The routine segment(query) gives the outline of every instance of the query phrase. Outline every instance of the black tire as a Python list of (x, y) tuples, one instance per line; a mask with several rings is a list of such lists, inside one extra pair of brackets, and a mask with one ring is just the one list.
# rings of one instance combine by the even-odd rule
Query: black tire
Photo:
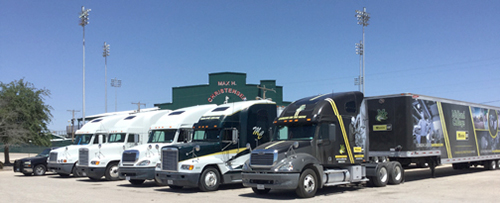
[(389, 166), (389, 178), (388, 183), (392, 185), (396, 185), (401, 183), (404, 179), (404, 170), (402, 166), (399, 162), (391, 162), (391, 163)]
[(170, 188), (174, 190), (179, 190), (183, 188), (183, 186), (171, 185), (169, 185)]
[(207, 167), (200, 176), (199, 185), (200, 190), (207, 192), (208, 191), (213, 191), (217, 190), (219, 186), (221, 181), (220, 174), (217, 169), (216, 169), (212, 167)]
[(379, 165), (376, 170), (376, 176), (374, 177), (370, 177), (370, 182), (372, 186), (379, 187), (383, 187), (387, 185), (388, 181), (388, 171), (386, 165)]
[(33, 169), (33, 172), (35, 176), (40, 176), (45, 175), (46, 171), (46, 166), (42, 165), (44, 164), (38, 164), (40, 165), (36, 165)]
[(496, 170), (497, 168), (497, 162), (494, 160), (488, 160), (490, 161), (486, 161), (484, 167), (488, 170)]
[(267, 194), (269, 193), (271, 189), (267, 188), (263, 189), (265, 190), (260, 190), (255, 187), (252, 187), (253, 192), (258, 195), (262, 195)]
[(76, 166), (73, 166), (72, 173), (73, 177), (80, 177), (81, 176), (77, 170)]
[(110, 181), (114, 181), (119, 179), (119, 177), (118, 168), (119, 168), (117, 163), (110, 163), (106, 168), (105, 175), (105, 179)]
[(134, 179), (132, 180), (132, 179), (128, 181), (133, 185), (140, 185), (144, 183), (146, 181), (144, 180)]
[(301, 174), (299, 178), (299, 181), (298, 186), (296, 189), (296, 194), (301, 198), (309, 198), (314, 196), (317, 191), (319, 184), (317, 176), (313, 169), (305, 169)]

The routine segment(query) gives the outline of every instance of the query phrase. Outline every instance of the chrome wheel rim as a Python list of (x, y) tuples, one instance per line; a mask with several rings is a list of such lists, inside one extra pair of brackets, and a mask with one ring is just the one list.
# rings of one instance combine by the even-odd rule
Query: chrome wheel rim
[(308, 193), (312, 192), (315, 188), (315, 182), (314, 177), (310, 174), (308, 174), (304, 179), (303, 186), (304, 184), (304, 191)]
[(212, 187), (216, 185), (217, 183), (217, 178), (216, 174), (212, 171), (209, 171), (206, 175), (204, 179), (205, 180), (205, 184), (209, 187)]

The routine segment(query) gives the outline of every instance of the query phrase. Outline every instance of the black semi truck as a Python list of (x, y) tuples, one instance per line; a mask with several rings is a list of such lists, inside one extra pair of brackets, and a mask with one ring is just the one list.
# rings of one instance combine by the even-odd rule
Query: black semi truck
[(250, 159), (243, 165), (242, 180), (244, 186), (251, 187), (256, 194), (266, 194), (272, 189), (295, 189), (298, 196), (306, 198), (314, 196), (318, 188), (326, 186), (361, 184), (367, 183), (381, 188), (387, 184), (400, 184), (404, 179), (404, 167), (412, 163), (430, 167), (433, 176), (435, 166), (443, 164), (453, 164), (453, 168), (458, 169), (481, 165), (488, 169), (495, 169), (499, 167), (500, 151), (500, 139), (498, 135), (498, 116), (500, 108), (496, 107), (406, 93), (402, 94), (371, 97), (365, 98), (361, 92), (344, 92), (309, 97), (298, 100), (288, 106), (274, 122), (275, 130), (271, 141), (256, 148), (251, 152)]

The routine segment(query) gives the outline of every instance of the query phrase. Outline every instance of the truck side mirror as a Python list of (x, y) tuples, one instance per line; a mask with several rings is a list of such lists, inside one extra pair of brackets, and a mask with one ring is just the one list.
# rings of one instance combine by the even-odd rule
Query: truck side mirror
[(232, 142), (233, 144), (237, 144), (238, 142), (238, 130), (235, 128), (233, 128), (232, 131)]

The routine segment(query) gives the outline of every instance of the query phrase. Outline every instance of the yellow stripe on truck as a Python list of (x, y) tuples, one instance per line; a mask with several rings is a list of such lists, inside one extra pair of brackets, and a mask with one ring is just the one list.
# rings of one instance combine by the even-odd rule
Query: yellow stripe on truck
[(354, 163), (354, 159), (352, 153), (350, 145), (345, 128), (342, 117), (339, 113), (336, 105), (333, 99), (329, 98), (325, 99), (327, 101), (330, 103), (335, 114), (336, 115), (340, 125), (344, 140), (347, 150), (350, 162), (353, 163)]

